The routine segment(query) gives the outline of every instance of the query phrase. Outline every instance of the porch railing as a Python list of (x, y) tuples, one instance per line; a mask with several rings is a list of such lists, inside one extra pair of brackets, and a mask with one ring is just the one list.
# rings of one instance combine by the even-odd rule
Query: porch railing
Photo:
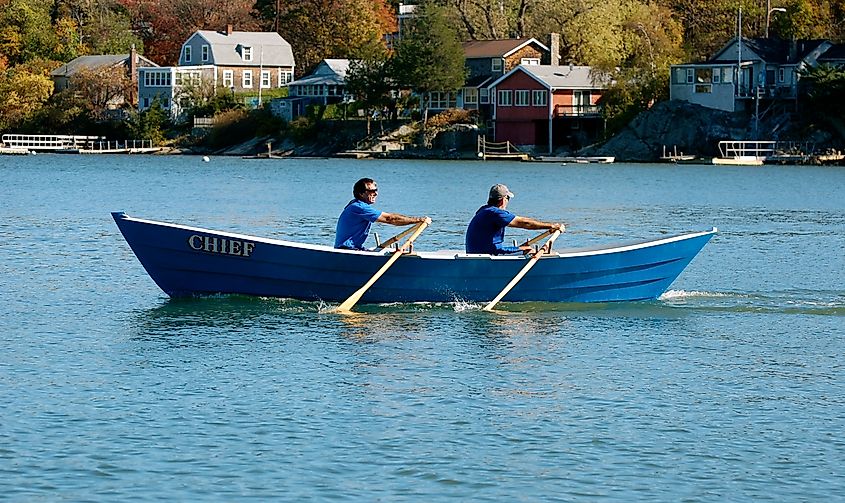
[(592, 117), (600, 116), (600, 107), (597, 105), (555, 105), (554, 110), (554, 116), (557, 117), (581, 116)]

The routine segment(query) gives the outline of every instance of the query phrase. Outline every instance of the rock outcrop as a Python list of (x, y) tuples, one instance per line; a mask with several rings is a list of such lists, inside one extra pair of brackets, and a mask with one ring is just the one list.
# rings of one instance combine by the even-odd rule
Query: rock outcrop
[(711, 156), (718, 155), (718, 142), (726, 139), (739, 140), (750, 139), (747, 132), (748, 118), (745, 114), (720, 111), (680, 101), (667, 101), (658, 103), (650, 109), (641, 113), (616, 135), (604, 143), (584, 148), (577, 153), (581, 156), (614, 156), (617, 161), (638, 162), (653, 162), (659, 160), (666, 148), (666, 153), (675, 151), (698, 156)]

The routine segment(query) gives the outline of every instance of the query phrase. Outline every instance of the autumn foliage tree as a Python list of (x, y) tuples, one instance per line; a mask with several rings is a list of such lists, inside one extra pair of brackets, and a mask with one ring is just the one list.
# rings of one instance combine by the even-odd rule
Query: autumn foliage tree
[[(399, 43), (392, 61), (392, 74), (400, 86), (407, 86), (426, 98), (433, 92), (454, 92), (464, 85), (466, 74), (464, 53), (456, 30), (449, 23), (444, 9), (430, 2), (421, 5), (415, 16), (408, 24)], [(426, 100), (423, 107), (424, 120), (427, 119), (429, 104)]]
[(132, 29), (142, 38), (145, 50), (145, 56), (161, 65), (174, 65), (178, 62), (181, 46), (195, 30), (223, 30), (229, 23), (238, 31), (253, 31), (259, 29), (259, 24), (252, 14), (253, 0), (173, 0), (165, 2), (158, 0), (116, 0), (129, 15), (132, 21)]
[(269, 29), (274, 29), (291, 44), (297, 65), (297, 73), (306, 74), (322, 60), (328, 58), (351, 58), (374, 40), (380, 40), (395, 27), (395, 14), (383, 0), (258, 0), (255, 5), (257, 13)]

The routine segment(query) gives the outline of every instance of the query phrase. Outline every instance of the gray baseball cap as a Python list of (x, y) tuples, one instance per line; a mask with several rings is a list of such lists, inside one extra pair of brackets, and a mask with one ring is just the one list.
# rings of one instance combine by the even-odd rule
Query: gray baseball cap
[(510, 191), (506, 185), (502, 184), (497, 184), (490, 188), (489, 199), (502, 199), (506, 197), (513, 198), (514, 194)]

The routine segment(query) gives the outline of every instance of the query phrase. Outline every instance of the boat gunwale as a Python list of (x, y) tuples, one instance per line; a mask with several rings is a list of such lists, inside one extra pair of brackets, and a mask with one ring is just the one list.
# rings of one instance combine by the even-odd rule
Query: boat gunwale
[[(159, 221), (132, 217), (123, 212), (113, 212), (112, 216), (116, 219), (121, 219), (151, 225), (167, 227), (186, 231), (208, 233), (231, 238), (302, 249), (360, 256), (379, 256), (392, 254), (393, 250), (387, 249), (379, 251), (338, 249), (327, 245), (313, 244), (269, 238)], [(540, 259), (568, 258), (582, 257), (626, 252), (658, 246), (718, 233), (718, 229), (714, 226), (709, 230), (679, 234), (656, 240), (643, 240), (629, 243), (581, 248), (565, 249), (545, 255)], [(468, 259), (501, 260), (524, 260), (526, 255), (506, 255), (472, 254), (457, 251), (442, 250), (438, 251), (419, 251), (407, 255), (427, 259), (441, 260)]]

